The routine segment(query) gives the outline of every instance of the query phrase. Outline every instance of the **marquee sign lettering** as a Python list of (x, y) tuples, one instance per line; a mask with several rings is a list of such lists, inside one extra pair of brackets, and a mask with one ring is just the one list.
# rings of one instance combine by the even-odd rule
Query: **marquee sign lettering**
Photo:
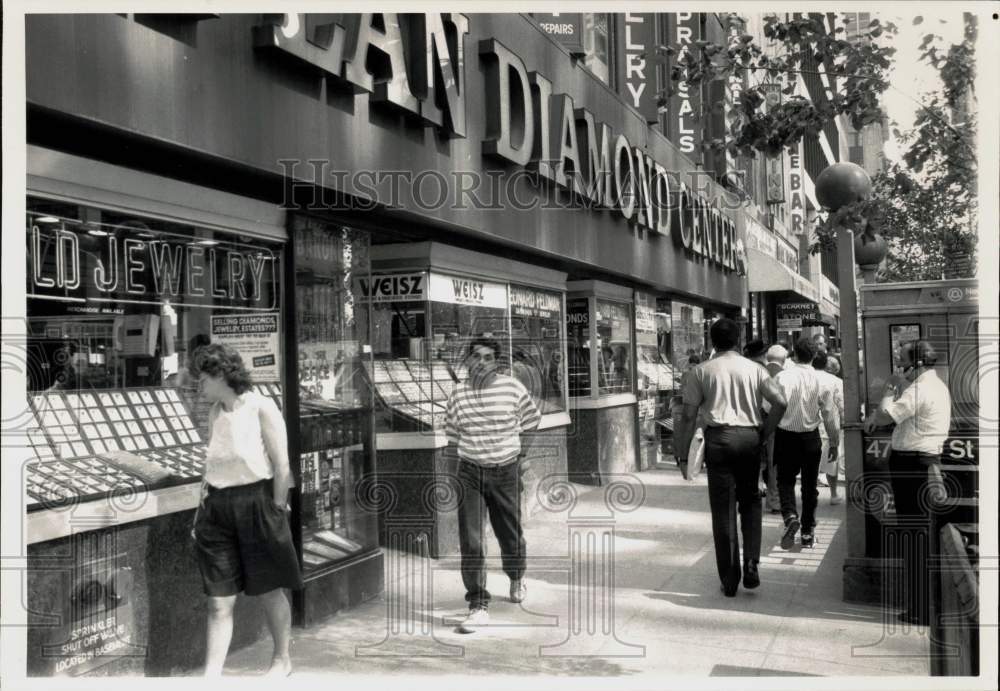
[[(478, 52), (485, 71), (486, 136), (481, 146), (484, 155), (532, 169), (544, 178), (588, 201), (619, 212), (629, 222), (672, 239), (692, 257), (699, 257), (726, 271), (738, 270), (735, 249), (738, 239), (735, 223), (682, 180), (679, 173), (668, 170), (621, 134), (614, 134), (606, 124), (597, 122), (589, 110), (577, 107), (569, 94), (554, 93), (552, 82), (536, 71), (529, 72), (520, 57), (494, 38), (479, 41)], [(256, 49), (281, 53), (309, 66), (324, 78), (359, 93), (368, 93), (371, 103), (383, 103), (438, 127), (444, 134), (466, 137), (466, 91), (463, 38), (468, 32), (468, 18), (460, 14), (362, 14), (329, 15), (271, 14), (253, 31)], [(678, 16), (678, 35), (689, 43), (697, 16), (685, 12)], [(633, 15), (632, 31), (638, 31), (640, 15)]]
[(275, 256), (269, 250), (219, 241), (206, 242), (164, 235), (152, 239), (122, 230), (112, 231), (98, 237), (85, 232), (71, 224), (50, 225), (32, 224), (28, 230), (30, 286), (30, 297), (49, 297), (61, 299), (114, 302), (123, 301), (158, 304), (167, 299), (175, 306), (207, 304), (269, 310), (275, 308), (276, 292), (273, 288), (276, 278)]

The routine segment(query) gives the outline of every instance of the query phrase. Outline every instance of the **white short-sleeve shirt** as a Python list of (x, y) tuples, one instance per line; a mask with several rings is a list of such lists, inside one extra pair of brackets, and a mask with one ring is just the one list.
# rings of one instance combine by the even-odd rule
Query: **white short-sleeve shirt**
[(884, 402), (883, 407), (888, 415), (897, 423), (892, 435), (891, 442), (893, 450), (925, 453), (939, 456), (950, 429), (951, 401), (950, 393), (947, 386), (932, 369), (928, 369), (917, 377), (902, 393), (897, 400)]

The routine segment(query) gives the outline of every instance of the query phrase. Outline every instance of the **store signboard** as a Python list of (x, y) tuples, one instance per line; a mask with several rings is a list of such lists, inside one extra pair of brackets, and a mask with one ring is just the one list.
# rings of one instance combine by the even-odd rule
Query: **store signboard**
[(636, 291), (634, 295), (635, 305), (635, 325), (638, 345), (656, 345), (657, 328), (656, 323), (656, 298), (650, 294)]
[[(764, 160), (765, 165), (767, 202), (769, 204), (785, 203), (784, 164), (784, 153), (782, 151), (776, 154), (766, 156)], [(781, 83), (768, 83), (762, 85), (765, 97), (765, 110), (769, 113), (780, 106), (782, 102)]]
[(819, 316), (818, 307), (816, 303), (807, 301), (802, 302), (786, 303), (780, 303), (776, 305), (776, 321), (778, 330), (789, 330), (793, 331), (802, 329), (804, 321), (811, 321), (818, 320)]
[(585, 53), (583, 44), (584, 22), (582, 13), (532, 13), (531, 15), (545, 33), (565, 47), (571, 53), (579, 55)]
[(376, 275), (356, 279), (355, 286), (361, 302), (413, 302), (427, 300), (427, 276), (424, 271), (419, 273)]
[(824, 299), (828, 301), (834, 306), (839, 308), (840, 302), (840, 294), (839, 287), (832, 281), (824, 275), (821, 275), (821, 286)]
[(266, 248), (217, 240), (195, 239), (162, 233), (152, 233), (125, 226), (86, 226), (78, 222), (43, 223), (41, 219), (33, 219), (28, 226), (29, 297), (57, 299), (91, 303), (123, 302), (161, 306), (165, 299), (174, 307), (203, 306), (210, 301), (213, 307), (268, 310), (276, 308), (276, 257)]
[(519, 286), (511, 285), (509, 298), (512, 316), (537, 317), (548, 319), (557, 319), (561, 311), (562, 302), (560, 294), (556, 293)]
[(640, 112), (651, 125), (659, 122), (659, 113), (655, 62), (651, 58), (656, 47), (655, 32), (655, 15), (651, 13), (625, 13), (616, 16), (616, 41), (619, 91), (626, 101)]
[(748, 246), (757, 250), (773, 258), (777, 258), (777, 240), (774, 234), (765, 228), (751, 217), (746, 216), (746, 233)]
[(247, 369), (255, 382), (280, 382), (279, 361), (279, 314), (275, 312), (266, 314), (249, 314), (211, 315), (211, 342), (227, 345), (239, 352)]
[[(668, 122), (667, 133), (669, 139), (678, 147), (681, 152), (690, 156), (695, 160), (700, 160), (700, 150), (702, 135), (699, 114), (701, 107), (701, 94), (697, 87), (691, 88), (682, 80), (678, 80), (675, 84), (677, 92), (669, 100)], [(668, 35), (667, 43), (675, 50), (674, 65), (683, 65), (692, 45), (702, 39), (701, 30), (701, 17), (699, 13), (682, 12), (667, 14)]]
[(431, 301), (506, 309), (508, 305), (507, 286), (501, 283), (493, 283), (469, 276), (437, 274), (429, 274), (428, 294)]
[(800, 235), (805, 232), (806, 208), (805, 200), (803, 157), (801, 152), (802, 147), (800, 142), (797, 151), (789, 156), (789, 186), (791, 195), (790, 204), (791, 232), (795, 235)]

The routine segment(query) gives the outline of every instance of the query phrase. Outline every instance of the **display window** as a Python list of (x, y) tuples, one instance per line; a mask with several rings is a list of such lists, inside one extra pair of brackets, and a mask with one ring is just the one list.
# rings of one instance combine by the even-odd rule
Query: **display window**
[(370, 280), (369, 233), (301, 215), (292, 219), (296, 303), (298, 394), (298, 473), (303, 572), (308, 576), (332, 564), (378, 548), (377, 514), (360, 507), (354, 488), (363, 477), (374, 473), (372, 363), (371, 304), (361, 293), (363, 283)]
[(522, 286), (510, 285), (510, 302), (512, 374), (528, 389), (534, 399), (539, 402), (542, 415), (566, 411), (566, 400), (563, 324), (563, 299), (561, 293)]
[(196, 348), (210, 342), (226, 342), (241, 353), (259, 391), (280, 401), (282, 352), (280, 301), (282, 244), (219, 230), (81, 204), (28, 197), (26, 218), (28, 347), (27, 378), (31, 415), (29, 438), (34, 455), (26, 474), (29, 512), (69, 498), (97, 498), (123, 484), (151, 488), (198, 481), (203, 473), (207, 439), (207, 405), (199, 399), (197, 381), (189, 369)]
[(680, 390), (682, 375), (693, 366), (692, 359), (702, 360), (706, 359), (704, 325), (704, 311), (701, 307), (674, 300), (671, 303), (671, 362), (674, 368), (675, 389)]
[(580, 298), (568, 298), (566, 302), (567, 308), (566, 314), (568, 351), (568, 373), (569, 395), (573, 397), (589, 397), (591, 393), (591, 380), (590, 365), (591, 361), (590, 338), (590, 300), (585, 297)]
[(370, 370), (376, 396), (376, 433), (436, 433), (443, 430), (447, 402), (456, 384), (467, 379), (466, 358), (469, 341), (482, 335), (499, 340), (505, 352), (499, 364), (500, 370), (521, 380), (545, 414), (566, 410), (563, 362), (563, 305), (561, 293), (514, 285), (443, 271), (421, 271), (417, 272), (374, 274), (369, 282), (357, 286), (370, 306), (373, 359)]
[(632, 392), (633, 365), (632, 358), (632, 330), (631, 307), (626, 303), (597, 299), (595, 307), (595, 328), (599, 352), (597, 360), (598, 370), (599, 395), (603, 396)]

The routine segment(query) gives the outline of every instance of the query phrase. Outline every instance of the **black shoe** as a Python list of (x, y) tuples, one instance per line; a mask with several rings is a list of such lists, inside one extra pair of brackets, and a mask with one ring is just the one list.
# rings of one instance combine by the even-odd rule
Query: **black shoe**
[(720, 584), (720, 589), (726, 597), (735, 597), (738, 589), (738, 584), (733, 586), (729, 588), (724, 584)]
[(757, 563), (748, 563), (744, 565), (743, 574), (743, 584), (746, 589), (755, 589), (760, 585), (760, 581)]
[(801, 547), (812, 547), (814, 544), (814, 537), (812, 533), (802, 533), (801, 538)]
[(799, 529), (801, 524), (798, 518), (793, 517), (787, 521), (784, 532), (782, 536), (780, 544), (782, 549), (789, 550), (794, 544), (795, 536)]

